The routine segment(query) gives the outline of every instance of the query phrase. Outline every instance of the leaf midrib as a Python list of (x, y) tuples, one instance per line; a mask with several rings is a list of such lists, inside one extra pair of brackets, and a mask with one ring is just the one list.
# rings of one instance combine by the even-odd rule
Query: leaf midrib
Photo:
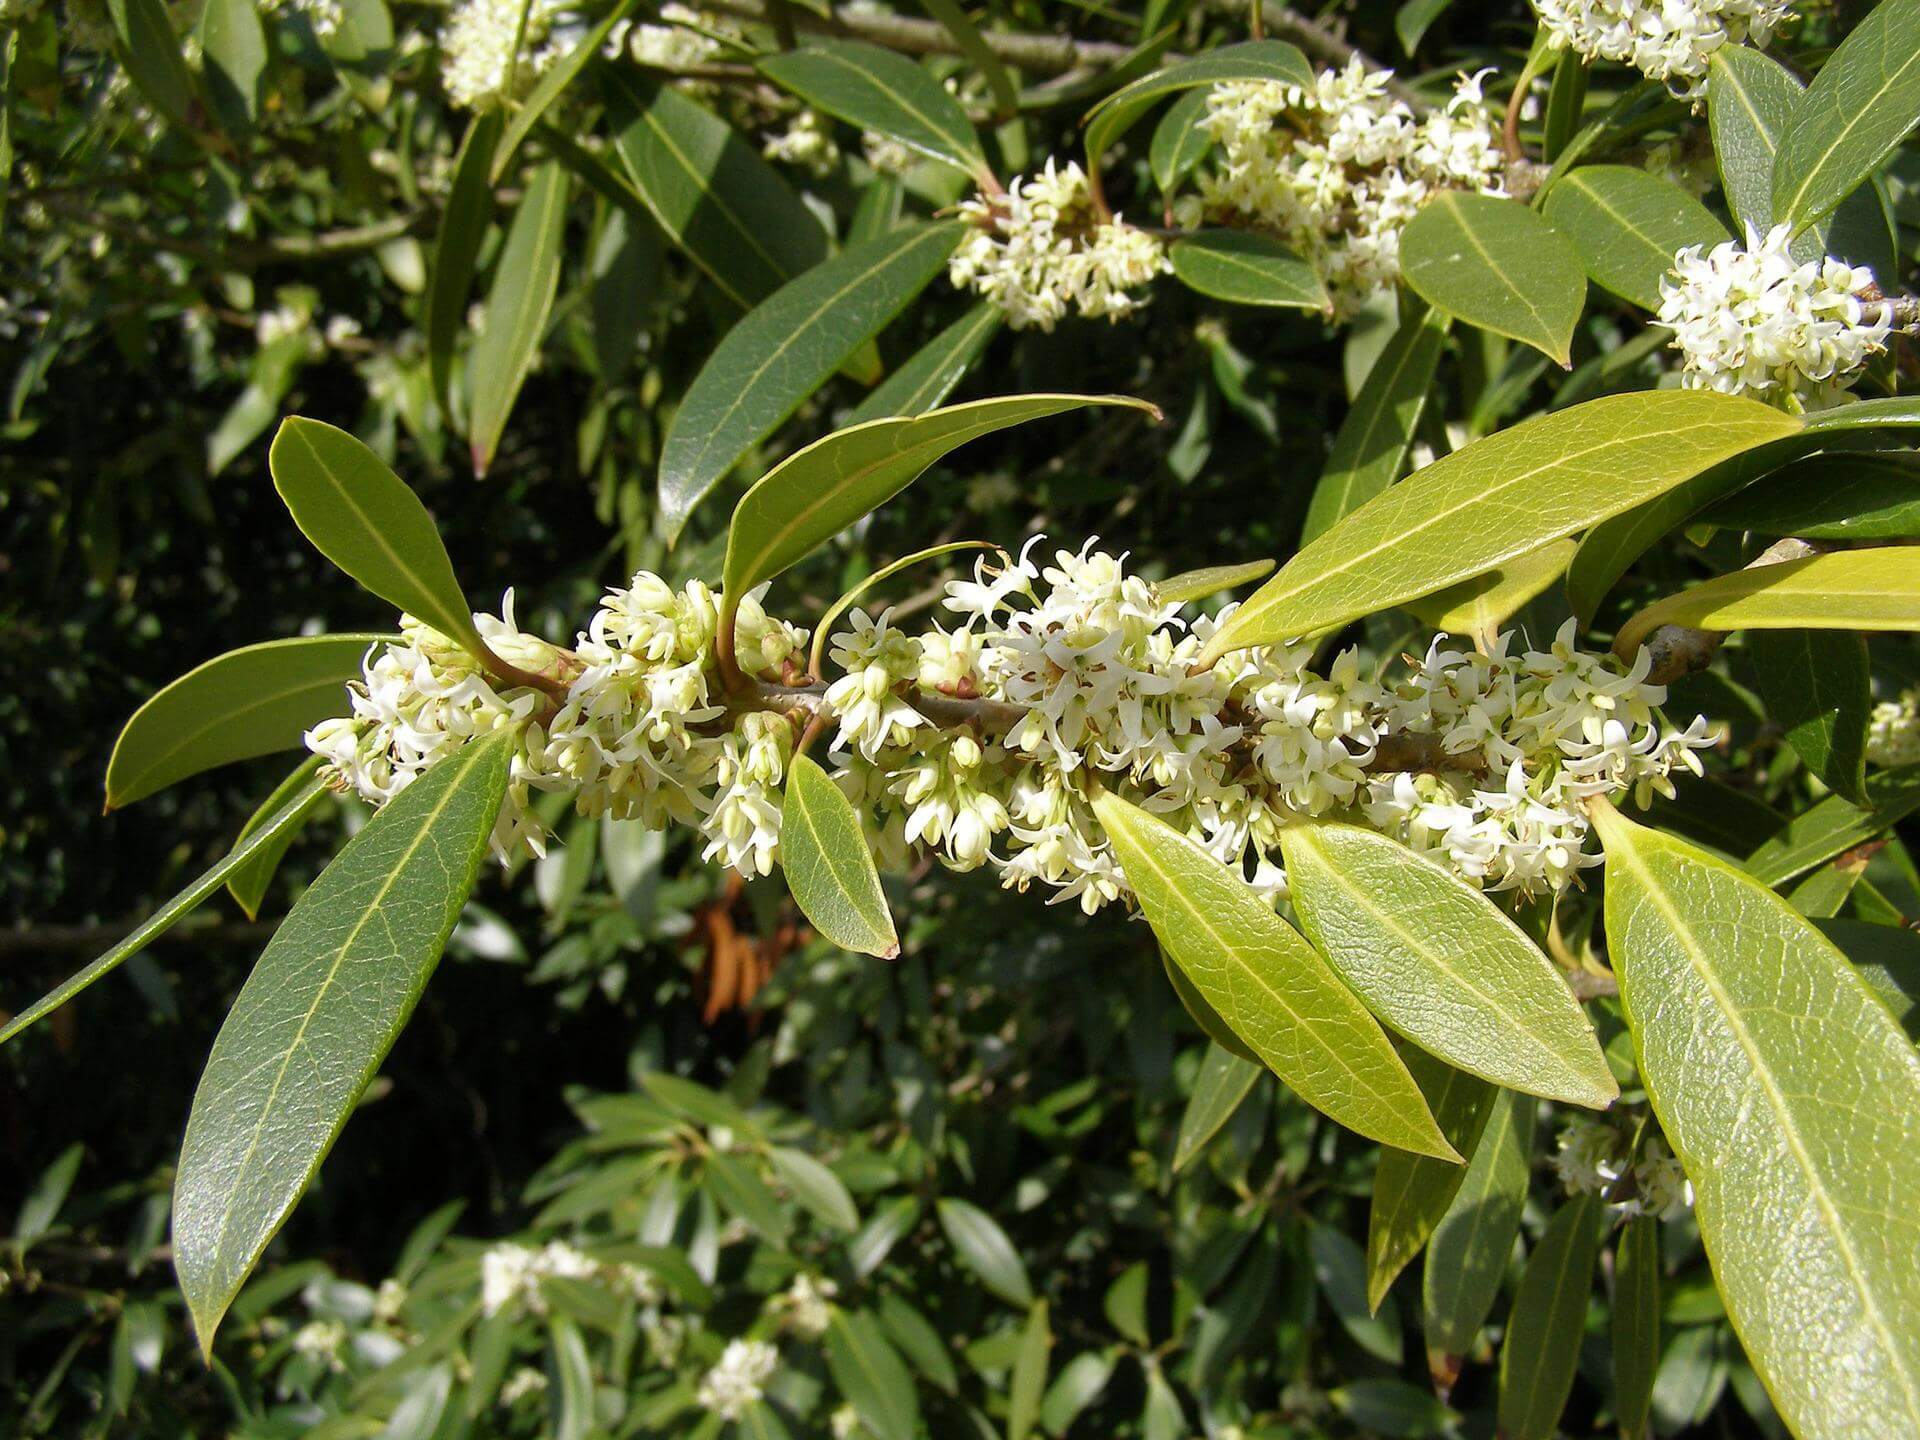
[(863, 70), (835, 51), (815, 47), (811, 53), (829, 64), (852, 72), (857, 82), (865, 84), (878, 91), (939, 138), (953, 147), (950, 152), (940, 153), (922, 143), (918, 144), (903, 134), (893, 137), (914, 148), (928, 151), (934, 158), (951, 163), (960, 163), (960, 168), (969, 169), (984, 162), (984, 157), (976, 155), (977, 137), (973, 146), (966, 143), (966, 138), (950, 132), (915, 104), (897, 92), (878, 75)]
[[(1871, 114), (1879, 101), (1916, 65), (1920, 65), (1920, 47), (1916, 47), (1894, 70), (1882, 70), (1881, 81), (1869, 100), (1854, 105), (1846, 116), (1839, 132), (1830, 141), (1822, 153), (1808, 168), (1784, 209), (1784, 214), (1791, 217), (1796, 215), (1803, 200), (1833, 158), (1863, 120)], [(1817, 97), (1826, 102), (1824, 108), (1833, 114), (1842, 114), (1838, 82), (1830, 93)], [(1881, 64), (1885, 65), (1890, 34), (1878, 35)], [(1797, 226), (1796, 231), (1805, 229), (1810, 221)], [(1775, 206), (1775, 214), (1782, 213), (1782, 207)]]

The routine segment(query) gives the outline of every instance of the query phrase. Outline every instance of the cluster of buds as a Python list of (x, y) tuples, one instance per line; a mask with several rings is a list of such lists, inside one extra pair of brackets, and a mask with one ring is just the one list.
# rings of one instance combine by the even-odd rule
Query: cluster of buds
[(1905, 689), (1895, 698), (1878, 702), (1870, 713), (1866, 757), (1873, 764), (1890, 768), (1920, 764), (1920, 684)]
[(1552, 1162), (1556, 1175), (1569, 1194), (1600, 1196), (1620, 1217), (1650, 1216), (1659, 1220), (1671, 1219), (1689, 1210), (1694, 1202), (1694, 1190), (1682, 1167), (1659, 1137), (1647, 1138), (1634, 1156), (1630, 1137), (1615, 1125), (1601, 1119), (1574, 1119), (1562, 1130)]
[(1606, 60), (1621, 63), (1665, 84), (1677, 98), (1698, 100), (1703, 93), (1711, 55), (1726, 45), (1748, 41), (1764, 49), (1775, 31), (1793, 12), (1779, 0), (1535, 0), (1541, 23), (1556, 48), (1570, 49), (1586, 61)]
[(721, 1421), (738, 1421), (763, 1398), (765, 1387), (780, 1363), (776, 1348), (761, 1340), (736, 1339), (729, 1342), (718, 1361), (703, 1376), (695, 1394), (699, 1406)]
[(1387, 91), (1392, 72), (1370, 70), (1356, 59), (1343, 69), (1323, 70), (1309, 89), (1273, 81), (1232, 82), (1213, 86), (1202, 123), (1218, 144), (1218, 157), (1199, 177), (1198, 193), (1184, 198), (1175, 211), (1183, 224), (1215, 223), (1270, 232), (1317, 265), (1339, 315), (1350, 315), (1371, 295), (1398, 282), (1400, 234), (1423, 203), (1442, 189), (1502, 194), (1503, 163), (1497, 124), (1481, 94), (1486, 72), (1458, 79), (1455, 96), (1444, 109), (1420, 118)]
[(1197, 666), (1217, 619), (1191, 618), (1093, 543), (1036, 563), (1034, 541), (1018, 559), (1002, 553), (946, 587), (947, 620), (915, 635), (856, 609), (831, 644), (840, 679), (803, 683), (806, 634), (741, 597), (731, 684), (714, 659), (720, 599), (698, 581), (677, 591), (647, 572), (609, 593), (571, 651), (518, 632), (511, 615), (475, 618), (495, 654), (545, 680), (550, 689), (501, 688), (452, 642), (407, 618), (402, 639), (370, 652), (347, 715), (308, 733), (340, 786), (380, 804), (454, 749), (502, 725), (520, 729), (507, 798), (493, 837), (499, 855), (545, 843), (529, 804), (532, 791), (571, 792), (579, 814), (697, 826), (709, 856), (748, 876), (769, 874), (779, 858), (783, 780), (801, 734), (828, 736), (829, 761), (883, 866), (901, 871), (928, 857), (960, 872), (991, 865), (1010, 889), (1039, 885), (1091, 912), (1130, 893), (1091, 804), (1101, 789), (1114, 790), (1181, 829), (1267, 895), (1285, 895), (1279, 831), (1301, 818), (1341, 815), (1432, 851), (1485, 889), (1557, 893), (1595, 862), (1583, 803), (1589, 796), (1670, 794), (1675, 769), (1699, 770), (1698, 751), (1712, 742), (1704, 720), (1674, 731), (1657, 714), (1665, 690), (1647, 682), (1644, 657), (1631, 668), (1573, 647), (1571, 625), (1545, 650), (1517, 649), (1509, 636), (1477, 654), (1436, 642), (1397, 679), (1365, 673), (1357, 651), (1340, 653), (1322, 674), (1307, 645), (1251, 647)]
[(461, 0), (448, 17), (441, 35), (442, 81), (449, 100), (460, 108), (482, 111), (509, 104), (533, 85), (540, 73), (566, 52), (563, 45), (548, 43), (561, 5), (555, 0)]

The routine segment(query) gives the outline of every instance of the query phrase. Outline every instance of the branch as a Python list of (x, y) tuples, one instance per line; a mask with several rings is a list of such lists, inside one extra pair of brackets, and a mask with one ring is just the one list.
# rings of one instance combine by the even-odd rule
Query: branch
[[(1333, 65), (1342, 67), (1357, 59), (1370, 70), (1391, 72), (1391, 68), (1351, 43), (1317, 20), (1276, 0), (1262, 0), (1260, 11), (1266, 33), (1273, 37), (1291, 40), (1309, 55)], [(1396, 78), (1388, 81), (1388, 91), (1420, 112), (1429, 108), (1424, 100)], [(1239, 16), (1245, 11), (1245, 0), (1208, 0), (1208, 8), (1224, 15)]]
[[(1712, 631), (1676, 624), (1666, 624), (1655, 628), (1640, 645), (1652, 660), (1647, 683), (1666, 685), (1707, 668), (1725, 639), (1725, 632)], [(1819, 552), (1804, 540), (1788, 538), (1777, 541), (1745, 568), (1750, 569), (1806, 558)]]
[[(0, 930), (0, 957), (51, 952), (86, 952), (103, 950), (120, 941), (146, 921), (142, 920), (94, 924), (56, 925)], [(198, 925), (179, 925), (154, 937), (152, 943), (207, 942), (230, 944), (252, 944), (270, 938), (280, 923), (278, 919), (260, 922), (220, 922)]]
[[(835, 9), (822, 16), (804, 8), (789, 7), (797, 31), (859, 37), (910, 54), (962, 54), (958, 45), (946, 27), (932, 20)], [(1133, 47), (1113, 42), (1078, 41), (1062, 36), (1032, 35), (985, 31), (981, 37), (998, 58), (1030, 71), (1051, 76), (1082, 68), (1111, 68), (1133, 55)], [(774, 16), (763, 0), (710, 0), (706, 8), (722, 14), (771, 24)]]

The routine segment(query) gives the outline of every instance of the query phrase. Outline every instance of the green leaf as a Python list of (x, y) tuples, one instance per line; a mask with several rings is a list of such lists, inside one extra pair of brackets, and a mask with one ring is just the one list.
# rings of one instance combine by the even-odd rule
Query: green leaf
[(1769, 717), (1784, 728), (1788, 742), (1825, 786), (1858, 804), (1864, 804), (1866, 735), (1872, 705), (1869, 657), (1865, 637), (1858, 634), (1827, 634), (1804, 630), (1758, 631), (1748, 637), (1746, 651), (1751, 657)]
[(1565, 573), (1579, 546), (1571, 539), (1554, 540), (1537, 551), (1508, 562), (1484, 574), (1409, 603), (1406, 609), (1437, 630), (1490, 642), (1508, 619), (1552, 586)]
[(32, 1244), (51, 1230), (66, 1202), (85, 1156), (85, 1145), (76, 1141), (67, 1147), (41, 1174), (20, 1204), (9, 1241), (16, 1258), (23, 1255)]
[(273, 846), (300, 824), (308, 805), (325, 789), (317, 778), (295, 793), (280, 811), (247, 834), (224, 856), (114, 947), (65, 980), (46, 995), (0, 1025), (0, 1044), (4, 1044), (132, 957), (210, 896), (234, 873), (254, 857)]
[(1868, 807), (1862, 808), (1837, 795), (1823, 799), (1753, 851), (1743, 867), (1764, 885), (1779, 885), (1881, 833), (1920, 808), (1920, 767), (1908, 768), (1870, 773), (1865, 786)]
[(843, 593), (821, 613), (815, 625), (810, 654), (810, 673), (822, 674), (833, 626), (840, 616), (871, 588), (911, 566), (963, 550), (989, 549), (996, 548), (984, 541), (956, 541), (923, 549), (899, 558), (870, 573)]
[(1846, 629), (1889, 631), (1920, 629), (1920, 546), (1842, 551), (1732, 572), (1690, 587), (1641, 610), (1619, 632), (1614, 647), (1619, 655), (1630, 658), (1649, 634), (1664, 623), (1721, 631), (1748, 629)]
[(1010, 1386), (1006, 1440), (1029, 1440), (1038, 1420), (1047, 1379), (1052, 1338), (1046, 1300), (1033, 1303), (1022, 1338)]
[(1870, 923), (1857, 920), (1824, 919), (1816, 922), (1816, 928), (1841, 950), (1910, 1038), (1920, 1039), (1920, 933), (1904, 926)]
[(1383, 834), (1351, 825), (1316, 822), (1284, 826), (1282, 840), (1292, 900), (1304, 929), (1342, 977), (1387, 1025), (1452, 1066), (1509, 1089), (1592, 1108), (1606, 1108), (1620, 1093), (1585, 1014), (1559, 970), (1499, 907), (1447, 867)]
[(1239, 1108), (1264, 1070), (1258, 1063), (1243, 1058), (1218, 1043), (1210, 1043), (1203, 1059), (1179, 1127), (1172, 1167), (1176, 1175), (1198, 1156)]
[(1885, 0), (1867, 13), (1827, 61), (1792, 111), (1775, 160), (1772, 185), (1773, 213), (1797, 232), (1828, 215), (1869, 177), (1920, 120), (1920, 0)]
[(1139, 1260), (1122, 1272), (1108, 1289), (1103, 1299), (1103, 1313), (1107, 1321), (1117, 1333), (1143, 1350), (1151, 1349), (1152, 1341), (1146, 1318), (1147, 1295), (1150, 1278), (1149, 1263)]
[[(1417, 1256), (1446, 1214), (1467, 1173), (1466, 1167), (1388, 1147), (1382, 1148), (1372, 1190), (1366, 1250), (1368, 1308), (1376, 1312), (1399, 1273)], [(1406, 1046), (1400, 1051), (1449, 1143), (1463, 1156), (1473, 1155), (1491, 1108), (1496, 1088), (1430, 1056), (1416, 1046)]]
[(911, 1195), (898, 1198), (877, 1211), (847, 1247), (848, 1262), (856, 1276), (863, 1278), (873, 1273), (884, 1261), (894, 1246), (912, 1230), (919, 1220), (921, 1209), (920, 1201)]
[(166, 119), (192, 134), (198, 129), (190, 120), (198, 100), (193, 74), (187, 64), (164, 0), (107, 0), (116, 56), (137, 89)]
[(267, 38), (253, 0), (210, 0), (200, 16), (199, 37), (203, 57), (202, 74), (209, 104), (223, 127), (234, 139), (244, 141), (251, 133), (259, 112), (269, 55)]
[(269, 465), (277, 489), (303, 534), (335, 566), (379, 598), (426, 623), (476, 655), (486, 654), (434, 522), (414, 492), (372, 451), (347, 432), (315, 420), (295, 417), (283, 421), (270, 450)]
[(1334, 1315), (1352, 1339), (1372, 1356), (1395, 1368), (1401, 1363), (1404, 1347), (1403, 1331), (1395, 1304), (1389, 1298), (1378, 1315), (1367, 1304), (1365, 1260), (1358, 1246), (1340, 1230), (1318, 1221), (1308, 1226), (1308, 1251), (1315, 1280)]
[(564, 1317), (555, 1317), (550, 1324), (553, 1366), (557, 1382), (551, 1402), (552, 1424), (549, 1432), (555, 1440), (588, 1440), (595, 1427), (595, 1390), (592, 1363), (582, 1335), (573, 1321)]
[(1443, 1395), (1449, 1392), (1495, 1302), (1517, 1235), (1530, 1179), (1537, 1101), (1506, 1090), (1495, 1090), (1478, 1142), (1452, 1201), (1429, 1240), (1424, 1271), (1422, 1331), (1427, 1339), (1429, 1370)]
[(1808, 416), (1803, 423), (1807, 431), (1824, 437), (1837, 433), (1894, 429), (1909, 429), (1920, 427), (1920, 396), (1893, 396), (1853, 402)]
[(962, 1261), (994, 1294), (1013, 1305), (1024, 1308), (1033, 1305), (1034, 1296), (1027, 1272), (1014, 1246), (997, 1221), (973, 1203), (951, 1196), (937, 1200), (936, 1211), (940, 1226)]
[(993, 97), (995, 110), (1000, 118), (1012, 118), (1018, 109), (1019, 95), (1011, 74), (985, 40), (979, 29), (955, 0), (920, 0), (921, 6), (932, 17), (945, 27), (966, 60), (984, 78)]
[(1541, 215), (1518, 201), (1446, 190), (1427, 202), (1407, 225), (1401, 239), (1401, 264), (1406, 283), (1433, 307), (1470, 324), (1533, 346), (1569, 369), (1573, 331), (1584, 306), (1587, 282), (1574, 247)]
[(1165, 949), (1161, 947), (1160, 956), (1164, 971), (1182, 1006), (1207, 1038), (1233, 1055), (1258, 1067), (1262, 1065), (1257, 1054), (1236, 1034), (1195, 986), (1180, 966)]
[(789, 888), (799, 908), (821, 935), (842, 948), (890, 960), (899, 954), (898, 938), (859, 819), (847, 797), (816, 762), (798, 752), (792, 757), (782, 810), (781, 865)]
[(731, 522), (724, 571), (724, 593), (737, 596), (774, 577), (905, 489), (934, 463), (960, 445), (1011, 426), (1090, 406), (1126, 406), (1158, 416), (1148, 403), (1121, 396), (1039, 394), (1005, 397), (948, 407), (916, 417), (877, 420), (828, 435), (789, 457), (764, 475), (738, 502)]
[(325, 761), (322, 756), (310, 755), (277, 786), (248, 819), (236, 839), (237, 846), (281, 812), (297, 795), (303, 799), (294, 823), (279, 832), (276, 838), (229, 874), (225, 887), (250, 920), (257, 919), (262, 900), (285, 854), (324, 792), (324, 786), (316, 787), (311, 783)]
[(1900, 1199), (1920, 1191), (1920, 1056), (1842, 953), (1763, 884), (1685, 843), (1634, 824), (1601, 802), (1593, 813), (1607, 856), (1606, 933), (1642, 1080), (1656, 1117), (1696, 1190), (1695, 1218), (1729, 1316), (1781, 1416), (1802, 1440), (1855, 1436), (1868, 1415), (1889, 1434), (1920, 1426), (1920, 1308), (1920, 1210)]
[(970, 371), (1004, 323), (1004, 314), (997, 306), (982, 303), (962, 315), (870, 393), (849, 414), (844, 430), (878, 419), (920, 416), (938, 406)]
[(1499, 1432), (1504, 1440), (1552, 1440), (1571, 1390), (1580, 1351), (1600, 1234), (1601, 1218), (1598, 1197), (1583, 1195), (1562, 1205), (1549, 1220), (1547, 1230), (1528, 1261), (1509, 1316), (1499, 1362)]
[(1554, 186), (1543, 207), (1548, 221), (1572, 243), (1589, 278), (1598, 285), (1652, 312), (1660, 309), (1660, 282), (1668, 276), (1678, 250), (1695, 245), (1710, 247), (1728, 239), (1726, 227), (1691, 194), (1670, 181), (1634, 167), (1599, 164), (1575, 170)]
[(1708, 392), (1674, 390), (1608, 396), (1541, 417), (1468, 445), (1378, 495), (1304, 548), (1218, 631), (1202, 653), (1201, 664), (1237, 649), (1310, 635), (1471, 578), (1651, 499), (1727, 458), (1797, 431), (1799, 422), (1757, 402)]
[(873, 1318), (865, 1312), (845, 1312), (834, 1309), (825, 1341), (826, 1362), (836, 1387), (857, 1412), (863, 1424), (877, 1440), (916, 1440), (920, 1425), (920, 1409), (910, 1373)]
[(424, 326), (433, 392), (443, 411), (448, 410), (454, 347), (465, 321), (476, 262), (489, 225), (493, 201), (491, 166), (503, 129), (503, 112), (495, 108), (476, 116), (465, 131), (455, 163), (446, 204), (436, 234), (432, 272), (427, 294)]
[(472, 392), (469, 437), (475, 473), (484, 476), (490, 467), (515, 402), (540, 347), (558, 286), (566, 222), (569, 175), (559, 161), (549, 161), (533, 173), (509, 228), (484, 309), (484, 318), (468, 364)]
[(613, 29), (632, 12), (638, 0), (619, 0), (574, 45), (563, 57), (542, 72), (537, 83), (515, 110), (489, 167), (490, 183), (495, 186), (501, 182), (520, 146), (554, 104), (601, 51)]
[(1444, 1159), (1459, 1159), (1431, 1116), (1417, 1085), (1372, 1016), (1304, 939), (1273, 912), (1268, 902), (1183, 833), (1109, 792), (1096, 798), (1094, 807), (1145, 915), (1161, 942), (1205, 998), (1241, 1039), (1305, 1101), (1366, 1137)]
[(1266, 80), (1310, 90), (1314, 82), (1313, 71), (1299, 50), (1283, 41), (1261, 40), (1216, 47), (1201, 58), (1180, 62), (1127, 84), (1101, 100), (1088, 114), (1084, 129), (1089, 174), (1098, 176), (1105, 151), (1160, 100), (1177, 92), (1226, 82)]
[(705, 1169), (710, 1188), (724, 1211), (742, 1221), (768, 1243), (781, 1250), (787, 1247), (789, 1232), (787, 1219), (774, 1195), (749, 1164), (738, 1156), (717, 1151), (706, 1156)]
[(746, 453), (785, 420), (861, 345), (873, 337), (933, 279), (961, 238), (965, 225), (950, 222), (897, 230), (849, 250), (783, 286), (726, 334), (695, 377), (669, 426), (662, 447), (659, 483), (663, 524), (676, 536), (693, 508)]
[(1171, 195), (1188, 174), (1192, 172), (1214, 145), (1214, 138), (1202, 123), (1208, 109), (1209, 89), (1195, 89), (1184, 94), (1167, 110), (1155, 129), (1150, 146), (1149, 163), (1157, 186), (1163, 195)]
[(1076, 1356), (1065, 1365), (1048, 1388), (1041, 1407), (1040, 1424), (1049, 1435), (1064, 1435), (1083, 1411), (1097, 1399), (1106, 1388), (1116, 1367), (1115, 1352), (1086, 1351)]
[(311, 1179), (413, 1009), (471, 890), (505, 792), (518, 730), (502, 728), (435, 765), (374, 816), (305, 892), (256, 965), (219, 1032), (192, 1106), (175, 1182), (173, 1208), (174, 1265), (203, 1349), (209, 1352), (220, 1319)]
[(1787, 466), (1706, 510), (1701, 519), (1716, 526), (1773, 537), (1792, 536), (1810, 540), (1920, 540), (1920, 457), (1905, 453), (1820, 454)]
[(348, 709), (346, 684), (361, 674), (361, 663), (370, 648), (397, 638), (390, 635), (352, 633), (293, 638), (243, 647), (207, 661), (153, 694), (131, 717), (117, 739), (106, 773), (106, 805), (109, 810), (128, 805), (189, 777), (226, 764), (299, 747), (305, 730)]
[(905, 56), (866, 42), (809, 38), (803, 47), (759, 59), (759, 71), (809, 105), (854, 126), (893, 138), (912, 150), (977, 177), (988, 169), (977, 135), (962, 106), (925, 67)]
[(660, 80), (647, 78), (625, 67), (613, 67), (605, 74), (614, 146), (638, 194), (667, 236), (739, 306), (749, 309), (823, 260), (828, 241), (819, 221), (778, 174), (743, 137), (707, 109)]
[(1210, 566), (1184, 572), (1154, 583), (1154, 592), (1164, 604), (1187, 604), (1262, 579), (1274, 568), (1274, 562), (1267, 559), (1239, 564)]
[(1302, 545), (1318, 538), (1342, 518), (1393, 484), (1404, 471), (1451, 321), (1439, 312), (1430, 310), (1397, 328), (1372, 366), (1335, 438), (1326, 464), (1314, 489), (1302, 528)]
[(1251, 231), (1209, 230), (1174, 242), (1169, 254), (1175, 276), (1199, 294), (1242, 305), (1330, 310), (1331, 303), (1319, 273), (1311, 263), (1269, 236)]
[(766, 1153), (774, 1172), (799, 1203), (827, 1225), (851, 1234), (859, 1229), (859, 1214), (845, 1185), (831, 1169), (805, 1152), (788, 1147), (774, 1146)]
[(1637, 1438), (1646, 1433), (1661, 1349), (1660, 1322), (1661, 1292), (1660, 1221), (1644, 1214), (1628, 1221), (1617, 1246), (1611, 1314), (1611, 1339), (1615, 1413), (1622, 1435)]

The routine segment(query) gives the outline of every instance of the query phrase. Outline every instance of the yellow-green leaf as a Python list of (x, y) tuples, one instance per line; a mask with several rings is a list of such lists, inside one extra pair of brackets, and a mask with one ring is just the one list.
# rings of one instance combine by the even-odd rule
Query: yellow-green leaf
[(1800, 1440), (1856, 1440), (1864, 1433), (1895, 1435), (1920, 1431), (1920, 1211), (1911, 1201), (1920, 1191), (1920, 1056), (1857, 972), (1823, 935), (1764, 885), (1691, 845), (1627, 821), (1602, 800), (1593, 813), (1607, 856), (1605, 932), (1640, 1070), (1654, 1112), (1696, 1190), (1695, 1217), (1729, 1317), (1782, 1416)]
[(1166, 822), (1108, 792), (1093, 805), (1146, 917), (1167, 950), (1222, 1019), (1301, 1098), (1361, 1135), (1411, 1151), (1457, 1161), (1410, 1073), (1375, 1020), (1308, 943), (1273, 912), (1269, 904), (1210, 854)]
[(270, 793), (245, 823), (235, 840), (236, 848), (245, 844), (252, 834), (277, 818), (296, 797), (304, 797), (292, 825), (281, 828), (270, 843), (253, 851), (245, 862), (235, 868), (226, 879), (226, 889), (250, 920), (256, 919), (265, 893), (286, 852), (326, 790), (311, 783), (325, 761), (323, 756), (310, 755)]
[(1032, 1306), (1016, 1360), (1009, 1392), (1007, 1440), (1029, 1440), (1038, 1419), (1047, 1377), (1052, 1338), (1046, 1300), (1038, 1300)]
[(791, 893), (803, 913), (823, 937), (846, 949), (889, 959), (899, 954), (899, 943), (871, 854), (852, 804), (816, 761), (797, 753), (790, 764), (781, 821), (781, 864)]
[(1264, 1070), (1260, 1064), (1217, 1042), (1208, 1045), (1183, 1114), (1176, 1142), (1172, 1168), (1176, 1175), (1198, 1156), (1241, 1106)]
[(1471, 325), (1527, 343), (1568, 369), (1573, 331), (1584, 305), (1587, 281), (1574, 247), (1538, 212), (1515, 200), (1446, 190), (1427, 202), (1408, 224), (1401, 239), (1401, 267), (1407, 284), (1432, 306)]
[(1387, 1025), (1449, 1064), (1509, 1089), (1592, 1108), (1606, 1108), (1619, 1093), (1586, 1015), (1558, 969), (1500, 908), (1443, 864), (1378, 832), (1346, 824), (1317, 822), (1286, 826), (1281, 835), (1294, 907), (1306, 931), (1339, 974)]
[(1564, 574), (1578, 547), (1572, 539), (1559, 539), (1473, 579), (1408, 603), (1406, 609), (1437, 630), (1488, 642), (1510, 617), (1553, 585)]
[(1237, 564), (1205, 567), (1181, 573), (1154, 583), (1154, 591), (1162, 602), (1170, 604), (1190, 603), (1264, 578), (1275, 566), (1270, 559)]
[(1725, 226), (1690, 193), (1669, 180), (1627, 165), (1594, 165), (1574, 170), (1552, 188), (1543, 207), (1548, 221), (1572, 243), (1591, 281), (1650, 311), (1660, 309), (1660, 284), (1671, 270), (1676, 252), (1691, 245), (1711, 247), (1729, 238)]
[(568, 171), (557, 161), (549, 161), (533, 174), (510, 225), (484, 309), (484, 319), (469, 361), (471, 392), (469, 437), (474, 471), (483, 476), (490, 467), (511, 411), (539, 349), (557, 290), (562, 259), (569, 186)]

